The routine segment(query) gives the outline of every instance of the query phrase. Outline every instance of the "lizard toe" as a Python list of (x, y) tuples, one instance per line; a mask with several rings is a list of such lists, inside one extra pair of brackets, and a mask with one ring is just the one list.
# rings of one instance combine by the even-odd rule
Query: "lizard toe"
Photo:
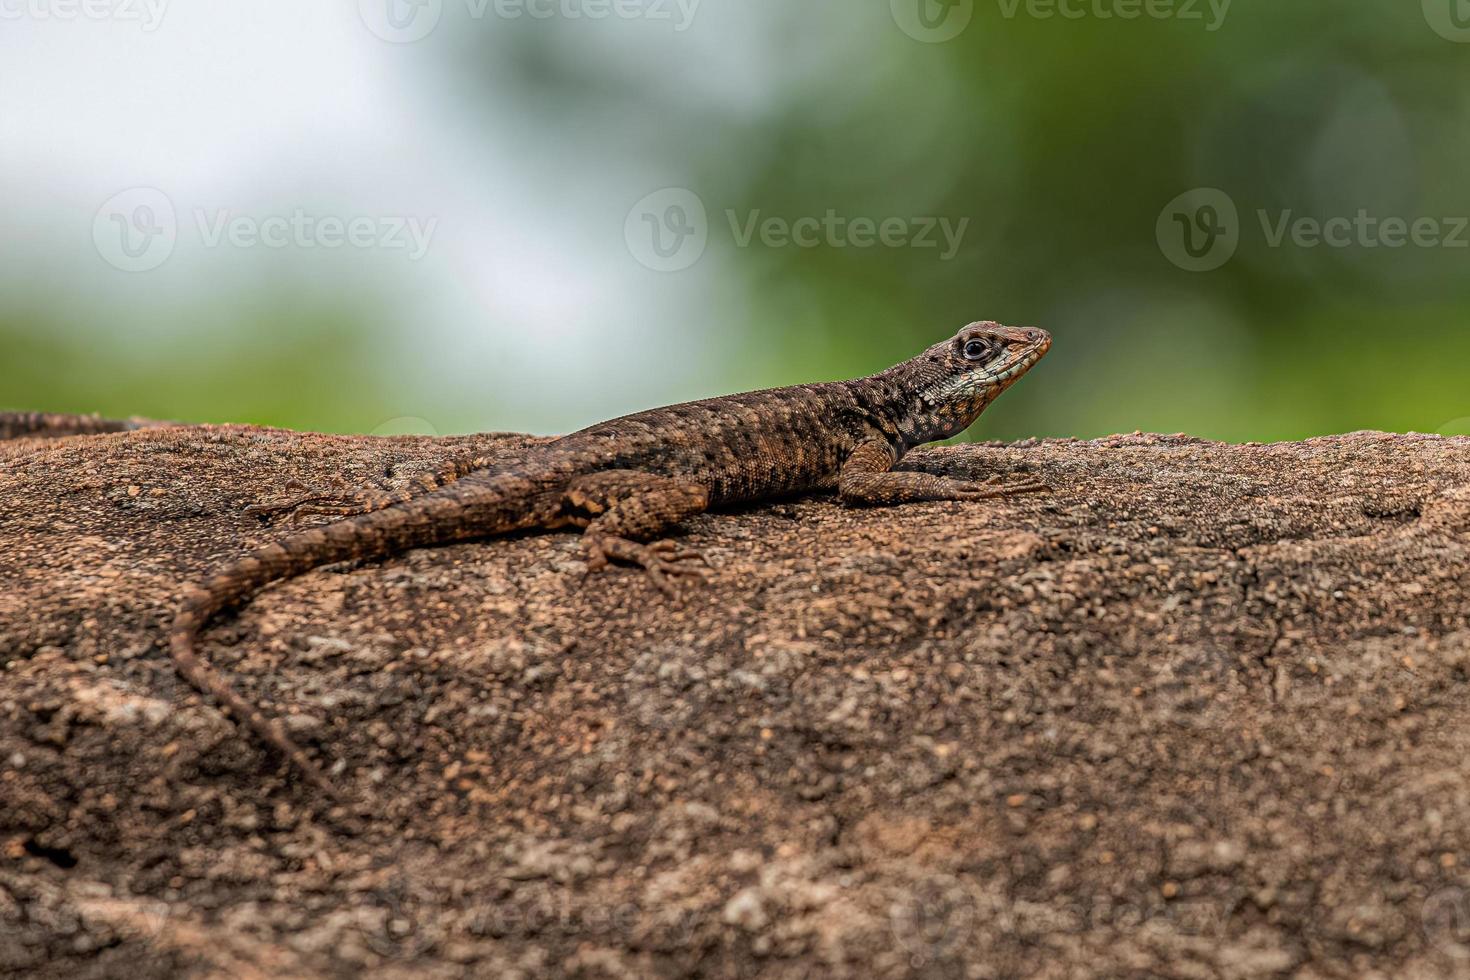
[(668, 540), (645, 544), (623, 538), (598, 536), (587, 540), (588, 573), (606, 567), (612, 559), (640, 567), (652, 583), (667, 596), (676, 597), (678, 593), (674, 580), (691, 578), (706, 579), (707, 570), (690, 562), (696, 558), (704, 560), (703, 555), (692, 549), (681, 549), (676, 542)]
[(997, 482), (997, 478), (981, 483), (968, 484), (959, 491), (959, 500), (981, 500), (1002, 499), (1036, 492), (1049, 492), (1051, 488), (1037, 481), (1027, 481), (1012, 483)]
[(702, 583), (707, 581), (708, 575), (705, 569), (684, 563), (671, 563), (655, 559), (643, 567), (645, 573), (657, 588), (667, 596), (674, 599), (680, 598), (680, 589), (677, 583), (694, 579)]
[(304, 492), (291, 497), (269, 499), (244, 507), (244, 513), (270, 518), (286, 515), (293, 516), (305, 509), (315, 505), (340, 502), (343, 498), (316, 492)]
[(663, 561), (671, 563), (694, 561), (702, 562), (706, 567), (713, 567), (707, 556), (701, 550), (685, 547), (672, 539), (663, 539), (647, 546), (650, 551)]

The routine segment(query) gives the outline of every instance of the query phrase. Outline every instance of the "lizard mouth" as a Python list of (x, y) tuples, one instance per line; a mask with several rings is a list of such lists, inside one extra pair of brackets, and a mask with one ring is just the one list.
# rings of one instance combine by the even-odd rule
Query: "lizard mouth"
[(1012, 335), (1003, 338), (1008, 346), (1010, 354), (1006, 361), (990, 374), (990, 380), (995, 383), (1004, 384), (1014, 381), (1024, 374), (1042, 358), (1050, 349), (1052, 342), (1050, 334), (1038, 328), (1025, 328), (1007, 332)]

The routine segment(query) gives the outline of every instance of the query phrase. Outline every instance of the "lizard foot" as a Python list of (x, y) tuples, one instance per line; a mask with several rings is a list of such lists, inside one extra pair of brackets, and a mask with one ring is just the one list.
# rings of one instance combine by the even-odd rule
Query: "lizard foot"
[(1007, 484), (1005, 478), (997, 476), (983, 482), (957, 481), (955, 500), (974, 500), (999, 499), (1031, 493), (1050, 492), (1051, 488), (1045, 484), (1034, 480), (1025, 480)]
[(300, 524), (304, 518), (318, 516), (337, 518), (356, 515), (373, 509), (362, 494), (334, 493), (313, 491), (298, 481), (293, 480), (284, 485), (287, 490), (297, 491), (296, 495), (267, 500), (245, 507), (243, 512), (273, 519), (287, 515), (293, 526)]
[[(667, 539), (645, 544), (619, 537), (598, 535), (588, 535), (584, 538), (588, 552), (588, 573), (598, 571), (608, 565), (610, 559), (629, 563), (641, 567), (656, 587), (672, 598), (678, 593), (670, 577), (690, 577), (704, 580), (707, 576), (708, 559), (698, 550), (681, 547), (677, 542)], [(705, 567), (700, 567), (693, 562), (703, 562)]]

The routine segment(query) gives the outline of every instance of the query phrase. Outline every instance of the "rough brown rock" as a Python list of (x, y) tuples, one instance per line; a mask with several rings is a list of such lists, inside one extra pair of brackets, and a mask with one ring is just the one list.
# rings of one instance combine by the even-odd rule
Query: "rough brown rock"
[(275, 761), (173, 676), (160, 640), (181, 584), (279, 532), (240, 510), (293, 478), (313, 485), (401, 479), (469, 443), (515, 445), (522, 437), (369, 440), (227, 426), (0, 444), (0, 975), (74, 976), (916, 976), (1441, 977), (1470, 971), (1470, 440), (1366, 433), (1284, 445), (1232, 446), (1159, 435), (942, 448), (913, 461), (962, 476), (1028, 472), (1058, 488), (1050, 497), (853, 512), (819, 497), (697, 518), (688, 533), (720, 566), (711, 585), (673, 606), (628, 571), (584, 578), (576, 537), (556, 533), (419, 551), (379, 564), (327, 568), (275, 588), (208, 630), (201, 648), (376, 805), (380, 817), (356, 838), (321, 822)]

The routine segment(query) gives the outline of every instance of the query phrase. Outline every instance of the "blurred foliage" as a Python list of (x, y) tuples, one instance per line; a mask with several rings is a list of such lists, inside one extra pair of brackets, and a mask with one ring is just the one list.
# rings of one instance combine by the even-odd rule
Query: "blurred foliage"
[[(424, 84), (454, 125), (489, 142), (514, 141), (536, 183), (575, 190), (595, 174), (616, 188), (614, 205), (595, 217), (616, 235), (626, 207), (648, 191), (673, 184), (693, 189), (709, 207), (710, 251), (698, 273), (651, 276), (620, 253), (606, 259), (636, 290), (668, 290), (679, 275), (717, 276), (716, 286), (687, 300), (680, 319), (708, 332), (726, 390), (866, 373), (902, 358), (973, 318), (1046, 326), (1058, 338), (1052, 355), (983, 420), (975, 436), (1094, 435), (1139, 428), (1238, 440), (1292, 438), (1359, 428), (1433, 431), (1470, 418), (1470, 249), (1270, 247), (1258, 216), (1470, 216), (1470, 44), (1451, 44), (1428, 28), (1419, 4), (1358, 0), (1236, 1), (1219, 30), (1180, 20), (1040, 19), (989, 0), (974, 3), (974, 22), (949, 43), (923, 44), (898, 29), (886, 2), (721, 5), (705, 0), (687, 33), (626, 24), (489, 21), (456, 26), (425, 68)], [(274, 422), (324, 429), (369, 429), (396, 414), (419, 414), (482, 427), (511, 427), (475, 389), (444, 391), (400, 368), (369, 312), (316, 296), (239, 312), (240, 323), (191, 348), (57, 340), (44, 310), (0, 318), (0, 400), (14, 407)], [(969, 219), (962, 250), (947, 262), (930, 248), (737, 248), (725, 215), (821, 216), (831, 209), (845, 216)], [(1165, 204), (1194, 187), (1222, 188), (1240, 208), (1241, 244), (1233, 260), (1213, 272), (1186, 272), (1168, 261), (1154, 234)], [(668, 391), (669, 366), (660, 365), (648, 391)], [(555, 365), (546, 365), (545, 390), (554, 393)]]
[(246, 420), (265, 425), (293, 425), (305, 418), (324, 431), (370, 431), (385, 421), (382, 407), (397, 384), (361, 318), (343, 317), (341, 310), (316, 310), (282, 301), (280, 309), (222, 304), (239, 319), (207, 325), (182, 339), (170, 335), (165, 342), (141, 343), (136, 331), (97, 332), (87, 324), (62, 321), (54, 312), (36, 311), (0, 316), (0, 349), (4, 349), (5, 402), (26, 408), (220, 423)]
[[(712, 249), (731, 242), (721, 211), (769, 215), (946, 216), (971, 219), (963, 250), (947, 263), (930, 251), (898, 248), (730, 249), (751, 300), (742, 327), (761, 381), (784, 383), (810, 378), (814, 364), (845, 375), (903, 357), (960, 323), (983, 317), (1046, 326), (1058, 336), (1054, 354), (977, 427), (983, 435), (1096, 434), (1132, 428), (1176, 430), (1229, 439), (1292, 438), (1357, 428), (1432, 429), (1470, 413), (1470, 250), (1269, 247), (1256, 212), (1323, 218), (1369, 212), (1411, 218), (1470, 214), (1463, 169), (1470, 155), (1470, 46), (1447, 42), (1427, 28), (1417, 4), (1321, 2), (1236, 3), (1220, 31), (1179, 20), (1005, 17), (1000, 4), (977, 2), (971, 26), (948, 44), (919, 44), (870, 10), (847, 48), (781, 92), (773, 112), (752, 116), (680, 94), (689, 79), (623, 59), (605, 59), (543, 31), (509, 50), (524, 93), (600, 161), (622, 155), (637, 169), (681, 169), (710, 208)], [(1176, 194), (1198, 186), (1223, 188), (1240, 208), (1242, 239), (1236, 258), (1218, 271), (1192, 274), (1169, 264), (1155, 238), (1155, 218)], [(788, 12), (788, 24), (768, 37), (772, 61), (805, 59), (833, 7)]]

